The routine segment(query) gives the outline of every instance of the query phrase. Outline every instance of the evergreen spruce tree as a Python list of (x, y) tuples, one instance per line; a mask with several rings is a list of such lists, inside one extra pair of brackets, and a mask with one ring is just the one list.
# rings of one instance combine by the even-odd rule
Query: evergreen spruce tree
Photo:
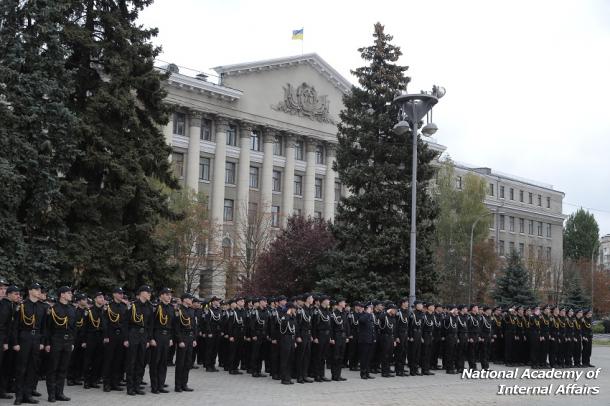
[(77, 120), (66, 104), (73, 89), (70, 69), (65, 68), (64, 61), (68, 50), (61, 40), (61, 33), (68, 4), (66, 0), (32, 1), (4, 0), (0, 4), (0, 269), (3, 277), (20, 284), (35, 280), (48, 284), (57, 282), (60, 277), (60, 251), (66, 239), (62, 188), (66, 182), (64, 176), (77, 154), (71, 131)]
[(562, 303), (566, 306), (574, 308), (583, 308), (591, 304), (590, 297), (583, 292), (581, 274), (576, 268), (568, 272), (565, 272), (564, 282), (563, 297)]
[[(377, 23), (374, 27), (374, 45), (358, 49), (367, 65), (352, 71), (360, 83), (343, 100), (345, 108), (340, 114), (341, 122), (338, 127), (337, 161), (335, 167), (342, 182), (352, 194), (339, 202), (333, 232), (339, 244), (332, 254), (332, 264), (318, 285), (328, 293), (338, 292), (360, 298), (370, 297), (395, 298), (407, 295), (409, 288), (409, 242), (412, 133), (397, 135), (392, 130), (397, 120), (398, 107), (392, 103), (397, 92), (405, 90), (410, 80), (405, 74), (408, 67), (395, 64), (401, 55), (400, 48), (390, 43), (392, 36), (385, 34), (383, 25)], [(437, 280), (433, 265), (432, 251), (434, 235), (434, 221), (437, 215), (437, 208), (426, 189), (434, 174), (431, 164), (434, 155), (420, 139), (418, 145), (417, 220), (417, 295), (435, 295)]]
[(169, 215), (168, 200), (157, 183), (176, 187), (168, 162), (170, 148), (166, 145), (160, 127), (168, 121), (168, 109), (163, 100), (166, 94), (161, 87), (164, 76), (154, 69), (153, 63), (160, 50), (150, 43), (157, 30), (137, 26), (138, 13), (153, 1), (147, 0), (71, 0), (62, 36), (69, 49), (66, 65), (74, 70), (75, 87), (70, 99), (70, 108), (79, 116), (80, 126), (71, 134), (81, 152), (65, 174), (68, 183), (64, 190), (66, 196), (68, 237), (63, 253), (63, 266), (73, 274), (81, 288), (93, 287), (108, 288), (116, 284), (134, 287), (144, 282), (159, 286), (170, 284), (174, 279), (167, 262), (166, 249), (153, 232), (161, 216)]
[(523, 266), (521, 258), (518, 253), (513, 252), (510, 255), (505, 269), (503, 275), (498, 278), (496, 282), (496, 288), (494, 292), (494, 297), (497, 305), (508, 305), (512, 304), (529, 305), (534, 305), (537, 301), (532, 290), (527, 270)]

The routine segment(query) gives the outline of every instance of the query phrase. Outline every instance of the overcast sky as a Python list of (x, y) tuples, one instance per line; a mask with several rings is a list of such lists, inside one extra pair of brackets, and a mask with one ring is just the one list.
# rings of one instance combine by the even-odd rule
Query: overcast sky
[[(426, 1), (252, 0), (157, 0), (140, 16), (143, 25), (158, 27), (160, 32), (154, 42), (164, 48), (160, 59), (207, 72), (214, 66), (301, 54), (301, 44), (305, 53), (316, 52), (350, 81), (356, 81), (349, 71), (363, 64), (357, 48), (371, 44), (373, 23), (380, 21), (404, 52), (400, 63), (410, 66), (408, 73), (412, 78), (411, 91), (428, 90), (434, 83), (446, 87), (447, 93), (434, 110), (434, 121), (439, 127), (436, 139), (448, 147), (448, 152), (454, 160), (492, 168), (499, 171), (550, 184), (565, 193), (564, 213), (569, 214), (580, 206), (592, 210), (600, 226), (601, 234), (610, 233), (610, 0), (586, 0)], [(304, 26), (304, 42), (291, 40), (291, 31)]]

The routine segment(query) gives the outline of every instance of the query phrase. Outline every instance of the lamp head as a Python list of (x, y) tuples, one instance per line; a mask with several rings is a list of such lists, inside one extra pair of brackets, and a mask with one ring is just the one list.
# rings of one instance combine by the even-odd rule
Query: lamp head
[(410, 129), (410, 127), (409, 123), (404, 120), (402, 120), (395, 124), (393, 128), (393, 132), (398, 135), (403, 135), (407, 133)]
[(427, 123), (421, 130), (424, 135), (429, 137), (435, 134), (438, 130), (438, 129), (437, 125), (431, 122), (429, 123)]

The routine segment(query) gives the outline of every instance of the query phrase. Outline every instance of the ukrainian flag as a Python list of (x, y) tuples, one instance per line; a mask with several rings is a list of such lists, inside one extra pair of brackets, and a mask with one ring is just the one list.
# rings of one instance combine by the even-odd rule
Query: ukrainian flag
[(292, 31), (292, 39), (295, 40), (303, 40), (303, 36), (304, 30), (302, 27), (301, 29), (295, 30)]

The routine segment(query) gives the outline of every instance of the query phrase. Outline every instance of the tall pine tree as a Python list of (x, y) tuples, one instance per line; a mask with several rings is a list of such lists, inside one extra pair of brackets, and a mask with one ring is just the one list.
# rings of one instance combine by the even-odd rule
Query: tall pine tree
[(61, 257), (60, 251), (66, 239), (64, 197), (61, 191), (66, 182), (64, 175), (78, 154), (72, 136), (72, 130), (78, 120), (66, 105), (73, 88), (72, 71), (63, 64), (68, 51), (61, 38), (65, 13), (69, 6), (68, 0), (34, 1), (7, 0), (0, 2), (0, 269), (2, 276), (20, 284), (35, 280), (49, 284), (60, 279)]
[[(374, 45), (358, 49), (367, 65), (352, 71), (360, 84), (342, 99), (345, 107), (340, 114), (336, 168), (342, 182), (352, 194), (339, 202), (333, 232), (338, 242), (337, 248), (332, 254), (332, 265), (323, 273), (324, 277), (318, 285), (327, 292), (338, 292), (360, 298), (370, 297), (397, 298), (406, 295), (409, 289), (409, 230), (410, 218), (412, 133), (397, 135), (392, 130), (397, 120), (398, 107), (392, 103), (397, 92), (405, 90), (410, 80), (405, 74), (408, 67), (395, 64), (402, 54), (399, 47), (391, 44), (392, 36), (385, 34), (383, 26), (378, 22), (374, 27)], [(433, 265), (432, 251), (434, 235), (434, 221), (437, 215), (437, 208), (426, 189), (435, 172), (431, 164), (434, 154), (419, 138), (418, 143), (417, 219), (417, 295), (435, 295), (437, 287), (437, 280)]]
[(68, 184), (65, 189), (69, 237), (63, 251), (63, 265), (81, 287), (108, 287), (117, 284), (134, 287), (142, 283), (165, 285), (173, 280), (162, 243), (153, 234), (159, 218), (169, 212), (166, 195), (156, 186), (158, 182), (175, 187), (176, 183), (169, 171), (168, 149), (159, 127), (168, 121), (168, 109), (163, 100), (166, 94), (161, 87), (164, 76), (154, 69), (153, 63), (160, 50), (150, 43), (157, 30), (137, 26), (138, 13), (153, 1), (149, 0), (72, 0), (66, 16), (66, 24), (62, 34), (70, 52), (65, 65), (74, 70), (75, 86), (69, 106), (79, 116), (80, 126), (71, 134), (82, 152), (65, 174)]
[(590, 297), (583, 291), (581, 275), (579, 269), (572, 269), (568, 271), (564, 271), (564, 283), (562, 299), (562, 303), (566, 306), (574, 308), (582, 308), (591, 304)]
[(508, 258), (507, 264), (505, 269), (503, 275), (498, 278), (496, 282), (496, 288), (494, 292), (494, 297), (497, 305), (508, 305), (512, 304), (529, 305), (534, 305), (537, 301), (533, 292), (531, 286), (527, 271), (523, 266), (520, 255), (513, 251)]

